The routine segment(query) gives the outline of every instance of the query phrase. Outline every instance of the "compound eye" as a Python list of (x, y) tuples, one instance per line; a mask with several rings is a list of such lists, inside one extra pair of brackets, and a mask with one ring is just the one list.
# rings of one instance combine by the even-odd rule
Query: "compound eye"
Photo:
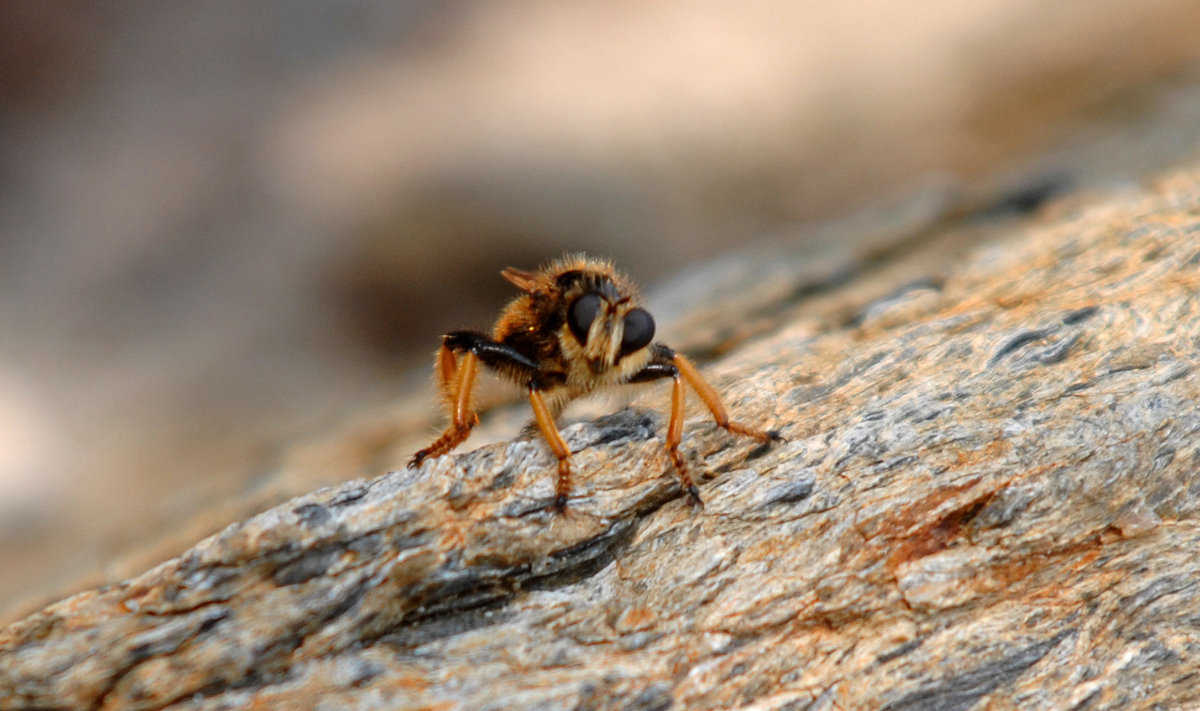
[(601, 297), (596, 294), (586, 294), (575, 301), (571, 307), (568, 316), (568, 326), (580, 344), (586, 344), (589, 330), (592, 323), (600, 309)]
[(640, 308), (635, 308), (627, 313), (624, 319), (624, 327), (621, 348), (621, 354), (628, 354), (641, 349), (648, 345), (654, 337), (655, 325), (653, 318), (648, 312)]

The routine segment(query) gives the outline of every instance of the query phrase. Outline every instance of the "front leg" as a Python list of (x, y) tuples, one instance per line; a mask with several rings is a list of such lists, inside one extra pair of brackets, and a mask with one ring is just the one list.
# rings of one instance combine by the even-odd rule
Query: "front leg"
[(653, 344), (652, 359), (643, 369), (630, 377), (628, 382), (632, 384), (650, 382), (669, 377), (673, 379), (671, 411), (666, 440), (668, 453), (682, 489), (686, 492), (693, 505), (702, 508), (703, 504), (698, 488), (688, 471), (679, 449), (682, 439), (682, 429), (685, 407), (685, 393), (679, 369), (673, 361), (676, 355), (672, 349), (661, 344)]
[(677, 369), (679, 374), (695, 391), (707, 407), (718, 425), (731, 433), (751, 437), (763, 444), (773, 441), (782, 441), (781, 436), (775, 431), (766, 431), (744, 425), (730, 420), (726, 411), (717, 393), (703, 378), (689, 359), (678, 353), (673, 353), (672, 363)]
[(661, 344), (654, 344), (652, 360), (644, 368), (629, 379), (629, 383), (644, 383), (668, 377), (673, 378), (672, 405), (666, 441), (668, 452), (682, 487), (695, 506), (703, 507), (699, 491), (688, 471), (679, 449), (681, 442), (686, 399), (685, 382), (694, 389), (708, 408), (717, 424), (732, 433), (751, 437), (761, 442), (781, 439), (777, 433), (759, 430), (731, 421), (715, 390), (704, 380), (690, 360)]

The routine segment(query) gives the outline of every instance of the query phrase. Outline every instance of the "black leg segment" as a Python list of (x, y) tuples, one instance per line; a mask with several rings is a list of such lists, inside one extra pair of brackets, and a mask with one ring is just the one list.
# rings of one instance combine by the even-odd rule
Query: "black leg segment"
[(498, 342), (483, 334), (471, 331), (455, 331), (444, 336), (444, 346), (458, 353), (473, 352), (480, 362), (488, 367), (521, 380), (530, 380), (538, 374), (538, 365), (534, 360), (509, 345)]

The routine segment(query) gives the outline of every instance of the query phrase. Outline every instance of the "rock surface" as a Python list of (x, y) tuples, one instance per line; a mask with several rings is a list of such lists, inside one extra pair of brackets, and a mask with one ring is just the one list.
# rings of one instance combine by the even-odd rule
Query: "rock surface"
[(1200, 175), (1183, 173), (1142, 194), (1119, 195), (971, 250), (964, 259), (860, 308), (836, 328), (816, 328), (786, 304), (706, 372), (739, 420), (779, 428), (788, 441), (765, 450), (731, 437), (694, 412), (683, 444), (708, 505), (692, 511), (668, 470), (661, 411), (638, 407), (566, 428), (578, 474), (568, 516), (543, 511), (553, 494), (554, 460), (540, 440), (520, 438), (304, 496), (237, 524), (137, 578), (65, 599), (0, 631), (0, 708), (113, 709), (353, 708), (424, 709), (823, 709), (1180, 708), (1200, 702), (1200, 484), (1200, 378)]
[[(400, 468), (412, 450), (395, 441), (415, 411), (399, 403), (428, 379), (428, 351), (443, 328), (485, 327), (511, 292), (496, 272), (583, 248), (613, 257), (646, 284), (761, 236), (796, 232), (935, 184), (989, 199), (1021, 182), (1014, 206), (1060, 186), (1076, 189), (1140, 179), (1200, 154), (1200, 4), (1192, 0), (967, 0), (934, 0), (915, 11), (908, 0), (814, 7), (784, 0), (725, 3), (404, 2), (370, 0), (358, 3), (256, 3), (234, 7), (182, 2), (115, 4), (99, 23), (90, 3), (0, 3), (0, 570), (0, 626), (64, 596), (139, 574), (226, 526), (313, 489)], [(395, 451), (346, 476), (314, 462), (301, 485), (255, 491), (281, 447), (368, 408), (391, 409), (394, 425), (363, 437)], [(48, 103), (4, 94), (22, 76)], [(687, 341), (705, 346), (706, 330), (690, 327)], [(225, 509), (200, 523), (196, 515), (219, 504)]]

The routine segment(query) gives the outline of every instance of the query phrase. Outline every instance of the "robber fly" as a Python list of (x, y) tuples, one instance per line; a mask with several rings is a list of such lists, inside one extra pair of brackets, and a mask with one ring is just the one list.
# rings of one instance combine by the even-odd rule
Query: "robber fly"
[(685, 399), (684, 383), (692, 387), (710, 411), (717, 424), (732, 433), (750, 437), (762, 443), (780, 439), (778, 435), (731, 421), (717, 394), (687, 358), (661, 343), (652, 343), (656, 322), (642, 306), (635, 286), (608, 262), (577, 255), (560, 259), (533, 273), (509, 267), (501, 274), (523, 293), (505, 307), (489, 336), (475, 331), (455, 331), (445, 335), (436, 357), (435, 378), (450, 415), (451, 424), (437, 440), (414, 455), (409, 466), (419, 466), (424, 459), (448, 453), (464, 441), (480, 419), (470, 404), (479, 363), (528, 391), (537, 427), (558, 459), (558, 478), (554, 509), (564, 512), (570, 491), (570, 451), (555, 422), (569, 401), (609, 386), (650, 382), (665, 378), (673, 378), (672, 406), (666, 440), (667, 451), (683, 488), (697, 507), (703, 503), (680, 453)]

